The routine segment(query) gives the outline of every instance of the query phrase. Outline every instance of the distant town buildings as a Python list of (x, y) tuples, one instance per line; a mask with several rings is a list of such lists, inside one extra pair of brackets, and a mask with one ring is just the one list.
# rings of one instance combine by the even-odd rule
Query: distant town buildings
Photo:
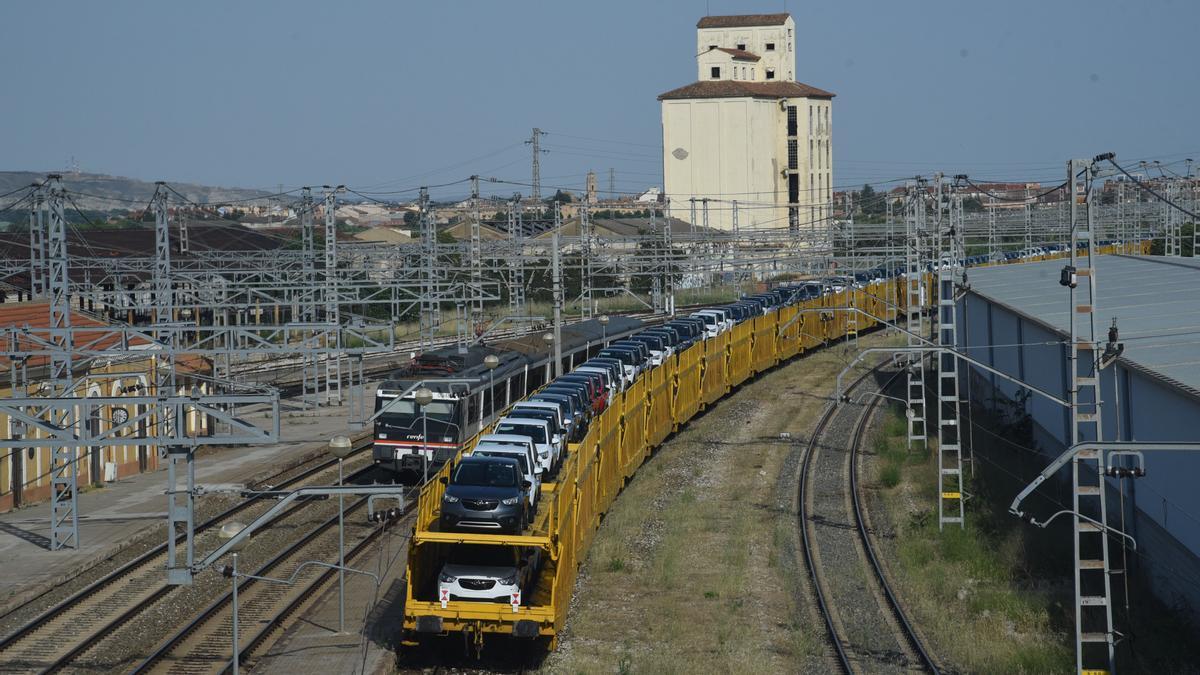
[(796, 229), (815, 227), (831, 216), (832, 188), (831, 113), (833, 93), (795, 81), (795, 23), (789, 13), (705, 17), (697, 23), (697, 82), (661, 94), (665, 194), (673, 215), (718, 229), (784, 227)]

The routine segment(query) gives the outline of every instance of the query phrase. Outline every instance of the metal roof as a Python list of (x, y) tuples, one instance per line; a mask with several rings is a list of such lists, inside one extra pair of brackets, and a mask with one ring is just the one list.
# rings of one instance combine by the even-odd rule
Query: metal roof
[[(1110, 255), (1097, 257), (1097, 339), (1103, 341), (1113, 317), (1117, 317), (1121, 341), (1126, 344), (1122, 360), (1194, 391), (1200, 391), (1200, 292), (1200, 259)], [(1060, 271), (1067, 262), (1062, 259), (1040, 262), (1006, 265), (968, 270), (968, 279), (973, 291), (1022, 315), (1053, 327), (1065, 335), (1069, 330), (1068, 290), (1059, 285)]]

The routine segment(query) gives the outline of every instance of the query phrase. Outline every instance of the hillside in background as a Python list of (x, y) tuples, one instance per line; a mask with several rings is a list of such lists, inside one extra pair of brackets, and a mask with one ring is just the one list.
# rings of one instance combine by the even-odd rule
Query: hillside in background
[[(74, 199), (80, 209), (106, 210), (129, 208), (141, 208), (152, 196), (156, 187), (153, 182), (101, 174), (79, 173), (64, 173), (62, 180), (65, 187), (75, 194)], [(265, 197), (270, 193), (260, 190), (206, 186), (194, 184), (170, 182), (171, 187), (190, 200), (199, 203), (219, 203), (223, 201), (252, 199), (258, 197)], [(45, 179), (47, 173), (24, 171), (0, 172), (0, 195)], [(178, 199), (172, 194), (172, 200)]]

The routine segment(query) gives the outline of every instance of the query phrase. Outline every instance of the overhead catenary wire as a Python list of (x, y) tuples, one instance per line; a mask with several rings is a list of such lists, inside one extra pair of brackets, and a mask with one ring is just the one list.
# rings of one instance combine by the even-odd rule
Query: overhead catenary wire
[(1194, 219), (1200, 219), (1200, 216), (1178, 204), (1174, 201), (1161, 194), (1124, 169), (1121, 165), (1117, 164), (1113, 158), (1109, 157), (1107, 161), (1111, 164), (1127, 178), (1133, 182), (1137, 187), (1182, 213), (1187, 215)]
[(1060, 184), (1034, 195), (1027, 197), (1021, 197), (1013, 198), (1001, 196), (989, 191), (982, 186), (974, 182), (969, 177), (964, 179), (968, 184), (980, 192), (998, 201), (1018, 203), (1035, 202), (1044, 197), (1056, 193), (1069, 185), (1069, 181), (1065, 181)]

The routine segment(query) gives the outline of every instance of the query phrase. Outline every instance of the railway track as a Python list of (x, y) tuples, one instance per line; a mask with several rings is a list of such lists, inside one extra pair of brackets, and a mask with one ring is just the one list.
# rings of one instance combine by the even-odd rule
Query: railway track
[[(234, 377), (243, 381), (252, 380), (258, 383), (275, 386), (290, 392), (303, 385), (297, 374), (303, 363), (294, 357), (281, 357), (247, 363), (242, 367), (234, 370)], [(420, 341), (407, 341), (396, 345), (391, 352), (364, 356), (363, 375), (366, 380), (389, 373), (397, 367), (395, 361), (406, 353), (420, 349)], [(532, 332), (523, 328), (498, 330), (488, 335), (489, 341), (520, 337)], [(631, 312), (621, 315), (653, 322), (662, 320), (664, 314), (652, 312)], [(456, 337), (440, 337), (433, 341), (434, 349), (456, 344)], [(710, 304), (701, 303), (676, 307), (676, 314), (685, 314), (690, 310), (708, 307)], [(252, 378), (271, 372), (277, 377), (260, 380)], [(564, 325), (576, 322), (567, 320)]]
[[(271, 636), (283, 629), (288, 620), (316, 598), (320, 591), (337, 576), (337, 569), (313, 566), (298, 570), (302, 562), (316, 560), (332, 560), (337, 556), (337, 518), (335, 514), (250, 573), (254, 576), (287, 577), (297, 570), (293, 584), (279, 584), (248, 578), (239, 584), (239, 659), (242, 664), (252, 665), (253, 659), (269, 646)], [(232, 646), (232, 589), (219, 597), (194, 618), (159, 645), (152, 654), (138, 665), (134, 673), (166, 672), (173, 673), (223, 673), (230, 669)], [(368, 550), (387, 528), (407, 524), (415, 503), (415, 487), (406, 491), (402, 517), (376, 526), (351, 526), (350, 516), (366, 507), (365, 497), (347, 506), (347, 539), (346, 562), (348, 566)]]
[[(804, 556), (816, 601), (840, 669), (846, 673), (869, 672), (941, 672), (906, 616), (882, 569), (864, 515), (858, 489), (858, 453), (880, 397), (874, 395), (866, 404), (844, 403), (827, 407), (818, 421), (809, 440), (801, 469), (799, 491), (800, 525)], [(847, 393), (859, 392), (879, 369), (879, 365), (853, 382)], [(899, 374), (895, 374), (882, 386), (874, 387), (874, 393), (884, 392)]]
[[(68, 596), (0, 640), (0, 672), (40, 672), (66, 669), (78, 658), (94, 648), (131, 620), (169, 596), (177, 587), (165, 584), (164, 574), (167, 546), (163, 543), (139, 555)], [(289, 471), (281, 472), (268, 479), (277, 483), (270, 486), (274, 489), (286, 489), (330, 480), (328, 474), (336, 470), (336, 460), (323, 460), (288, 477)], [(274, 500), (257, 497), (242, 501), (196, 526), (196, 535), (213, 530), (237, 517), (252, 518), (268, 508)], [(298, 514), (307, 504), (302, 501), (278, 517), (276, 524)], [(371, 438), (365, 437), (358, 441), (355, 458), (370, 450)], [(346, 477), (348, 481), (373, 469), (368, 465)]]

